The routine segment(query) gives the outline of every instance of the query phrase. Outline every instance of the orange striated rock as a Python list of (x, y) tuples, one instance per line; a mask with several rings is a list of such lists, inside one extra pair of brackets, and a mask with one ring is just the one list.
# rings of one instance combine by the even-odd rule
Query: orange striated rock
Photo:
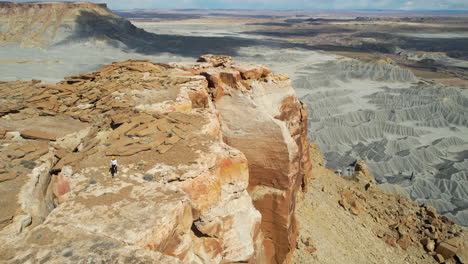
[(198, 64), (175, 64), (176, 66), (191, 71), (195, 74), (201, 74), (207, 78), (211, 97), (221, 117), (223, 137), (226, 143), (242, 151), (246, 156), (249, 162), (249, 191), (254, 201), (255, 206), (262, 214), (262, 230), (265, 237), (264, 243), (268, 263), (283, 263), (288, 261), (296, 244), (297, 229), (294, 214), (296, 196), (302, 187), (306, 187), (311, 166), (309, 158), (309, 144), (307, 138), (307, 111), (305, 105), (299, 102), (291, 86), (289, 78), (272, 72), (266, 66), (233, 62), (230, 57), (211, 55), (201, 57)]

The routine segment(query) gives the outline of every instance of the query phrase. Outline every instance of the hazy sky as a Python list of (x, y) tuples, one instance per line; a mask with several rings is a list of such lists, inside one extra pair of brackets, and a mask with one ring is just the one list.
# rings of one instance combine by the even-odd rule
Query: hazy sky
[[(122, 9), (145, 8), (195, 8), (208, 9), (212, 8), (227, 9), (382, 9), (405, 10), (468, 10), (468, 0), (106, 0), (96, 0), (95, 2), (102, 2), (107, 3), (109, 8), (115, 10)], [(27, 2), (32, 0), (9, 0), (15, 2)]]

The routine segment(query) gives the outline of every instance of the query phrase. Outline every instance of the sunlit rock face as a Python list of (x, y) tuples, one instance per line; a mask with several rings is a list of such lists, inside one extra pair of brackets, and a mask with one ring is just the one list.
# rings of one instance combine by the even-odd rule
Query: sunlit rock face
[(214, 103), (220, 115), (223, 137), (226, 143), (242, 151), (246, 156), (249, 162), (250, 177), (249, 182), (249, 191), (253, 199), (255, 206), (262, 214), (262, 230), (265, 237), (264, 243), (268, 261), (272, 263), (282, 263), (290, 258), (296, 242), (297, 230), (294, 212), (297, 192), (307, 183), (306, 175), (310, 172), (309, 147), (306, 135), (307, 127), (307, 110), (297, 99), (288, 77), (284, 75), (272, 73), (266, 66), (238, 63), (234, 63), (229, 57), (205, 56), (196, 64), (183, 64), (184, 69), (206, 76), (211, 90)]
[[(12, 164), (26, 164), (29, 170), (19, 171), (3, 166), (9, 176), (0, 183), (0, 191), (13, 186), (22, 195), (10, 197), (15, 206), (2, 213), (1, 240), (2, 257), (9, 261), (72, 261), (89, 255), (89, 260), (119, 262), (124, 260), (141, 261), (153, 259), (163, 263), (223, 263), (227, 262), (282, 263), (289, 259), (295, 247), (297, 229), (294, 214), (296, 195), (306, 183), (310, 167), (307, 137), (307, 111), (296, 98), (287, 76), (273, 73), (265, 66), (235, 63), (225, 56), (203, 56), (200, 63), (166, 65), (140, 60), (112, 63), (93, 73), (70, 76), (56, 85), (43, 85), (38, 82), (2, 83), (2, 96), (5, 100), (1, 110), (2, 143), (9, 146), (1, 149)], [(110, 156), (116, 156), (119, 164), (118, 173), (113, 179), (109, 172)], [(38, 158), (37, 163), (27, 163), (34, 157)], [(84, 241), (94, 241), (84, 247)], [(7, 185), (17, 178), (15, 185)], [(56, 253), (53, 257), (47, 251)]]

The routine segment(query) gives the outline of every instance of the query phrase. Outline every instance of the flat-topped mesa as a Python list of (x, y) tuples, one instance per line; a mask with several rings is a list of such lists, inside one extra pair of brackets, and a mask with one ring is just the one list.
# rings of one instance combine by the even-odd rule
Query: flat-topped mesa
[(72, 9), (75, 8), (107, 8), (107, 4), (103, 3), (80, 2), (30, 2), (24, 3), (4, 2), (0, 2), (0, 8), (59, 8), (57, 7), (64, 8)]
[[(0, 127), (10, 132), (14, 130), (21, 135), (26, 120), (36, 120), (34, 129), (38, 131), (52, 127), (58, 122), (78, 121), (84, 124), (84, 130), (51, 139), (47, 171), (43, 174), (33, 173), (19, 176), (25, 184), (19, 186), (20, 196), (10, 195), (12, 200), (18, 199), (19, 217), (0, 210), (0, 219), (12, 219), (12, 223), (0, 229), (0, 263), (5, 252), (13, 253), (8, 259), (38, 263), (47, 260), (52, 263), (61, 263), (65, 259), (87, 258), (87, 252), (91, 257), (90, 262), (117, 262), (120, 256), (108, 255), (116, 252), (101, 244), (121, 246), (123, 255), (136, 260), (153, 255), (157, 264), (161, 254), (143, 254), (142, 250), (154, 251), (177, 258), (185, 263), (223, 263), (246, 262), (263, 263), (263, 237), (260, 227), (261, 215), (255, 208), (247, 191), (249, 177), (247, 160), (241, 152), (223, 142), (218, 114), (210, 101), (205, 78), (165, 64), (157, 64), (142, 60), (133, 60), (104, 66), (95, 73), (71, 76), (56, 85), (42, 85), (19, 87), (9, 83), (2, 83), (1, 100), (16, 100), (14, 104), (2, 105), (2, 112), (18, 122), (0, 122)], [(44, 193), (53, 193), (54, 199), (45, 203), (57, 205), (49, 215), (36, 213), (45, 201), (35, 201), (34, 188), (37, 177), (52, 185), (45, 187)], [(93, 243), (82, 249), (56, 246), (70, 243), (73, 238), (83, 236)], [(113, 180), (109, 174), (108, 165), (111, 154), (119, 157), (119, 173)], [(19, 153), (23, 146), (12, 146), (4, 156), (14, 160), (28, 155)], [(35, 226), (23, 232), (29, 224), (23, 219), (31, 219)], [(160, 263), (178, 263), (166, 258)], [(56, 254), (49, 256), (42, 253), (53, 250)], [(37, 122), (44, 117), (48, 118), (46, 123)], [(82, 243), (74, 243), (71, 247), (82, 246)], [(41, 236), (49, 242), (41, 242)], [(58, 131), (50, 129), (55, 136)], [(4, 188), (0, 182), (0, 192)]]
[(209, 55), (201, 56), (196, 64), (173, 64), (178, 67), (206, 77), (209, 84), (208, 88), (213, 102), (221, 117), (222, 130), (224, 141), (229, 145), (242, 151), (247, 157), (249, 164), (249, 191), (255, 206), (262, 213), (262, 228), (265, 238), (265, 249), (269, 263), (284, 263), (288, 261), (296, 245), (297, 228), (294, 214), (296, 197), (302, 186), (306, 186), (311, 166), (309, 158), (309, 146), (307, 138), (307, 107), (300, 102), (291, 86), (290, 79), (285, 75), (273, 73), (267, 66), (244, 63), (235, 63), (229, 56)]
[[(0, 84), (0, 117), (0, 135), (9, 135), (8, 148), (0, 148), (0, 157), (8, 159), (10, 164), (23, 164), (26, 170), (18, 171), (5, 167), (7, 181), (0, 183), (0, 191), (15, 180), (15, 191), (5, 194), (15, 202), (10, 211), (0, 211), (0, 219), (9, 219), (0, 226), (0, 261), (62, 262), (91, 255), (91, 262), (115, 262), (126, 257), (136, 260), (154, 258), (162, 263), (175, 263), (179, 260), (185, 263), (287, 263), (296, 245), (297, 229), (294, 213), (297, 194), (306, 183), (310, 168), (306, 109), (297, 99), (287, 76), (273, 73), (267, 66), (233, 62), (230, 57), (209, 55), (202, 58), (202, 62), (172, 65), (152, 63), (145, 60), (133, 60), (106, 65), (94, 73), (70, 76), (56, 85), (17, 82)], [(108, 170), (109, 158), (112, 154), (118, 157), (119, 169), (118, 176), (112, 180)], [(94, 243), (84, 247), (82, 242), (71, 243), (75, 236)], [(20, 160), (31, 158), (38, 163)], [(44, 253), (53, 250), (53, 256)], [(73, 249), (62, 246), (70, 244)]]
[(74, 43), (78, 40), (92, 43), (94, 41), (104, 41), (115, 42), (118, 34), (122, 36), (129, 34), (134, 28), (130, 22), (118, 16), (110, 11), (105, 4), (98, 4), (86, 2), (46, 2), (20, 3), (2, 2), (0, 5), (0, 42), (5, 44), (12, 43), (19, 44), (26, 47), (38, 47), (43, 48), (55, 45)]

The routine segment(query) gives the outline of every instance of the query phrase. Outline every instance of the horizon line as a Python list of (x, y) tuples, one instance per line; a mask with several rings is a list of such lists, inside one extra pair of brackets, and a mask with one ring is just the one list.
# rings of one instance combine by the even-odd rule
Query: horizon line
[(319, 8), (315, 9), (307, 8), (200, 8), (202, 7), (187, 8), (167, 7), (161, 8), (157, 7), (143, 8), (115, 9), (109, 7), (109, 3), (105, 2), (99, 2), (87, 0), (82, 1), (52, 0), (46, 1), (36, 0), (20, 2), (16, 2), (11, 0), (0, 0), (0, 3), (25, 4), (36, 4), (59, 3), (81, 3), (102, 4), (106, 4), (108, 9), (115, 11), (143, 10), (151, 10), (158, 9), (165, 10), (188, 11), (206, 11), (210, 10), (227, 11), (284, 11), (288, 12), (299, 11), (326, 11), (330, 12), (337, 11), (344, 11), (348, 12), (352, 11), (365, 12), (429, 12), (437, 13), (435, 12), (463, 13), (468, 12), (468, 9), (396, 9), (374, 8), (368, 8), (370, 9), (362, 8), (355, 9), (347, 8)]
[(456, 9), (413, 9), (409, 10), (397, 9), (311, 9), (289, 8), (258, 8), (260, 9), (252, 8), (171, 8), (165, 7), (167, 8), (161, 8), (156, 7), (152, 8), (142, 8), (120, 9), (110, 9), (115, 11), (136, 10), (149, 10), (156, 9), (167, 10), (188, 11), (192, 11), (203, 10), (208, 11), (208, 10), (231, 11), (367, 11), (386, 12), (390, 11), (395, 12), (468, 12), (468, 9), (464, 9), (460, 10)]

